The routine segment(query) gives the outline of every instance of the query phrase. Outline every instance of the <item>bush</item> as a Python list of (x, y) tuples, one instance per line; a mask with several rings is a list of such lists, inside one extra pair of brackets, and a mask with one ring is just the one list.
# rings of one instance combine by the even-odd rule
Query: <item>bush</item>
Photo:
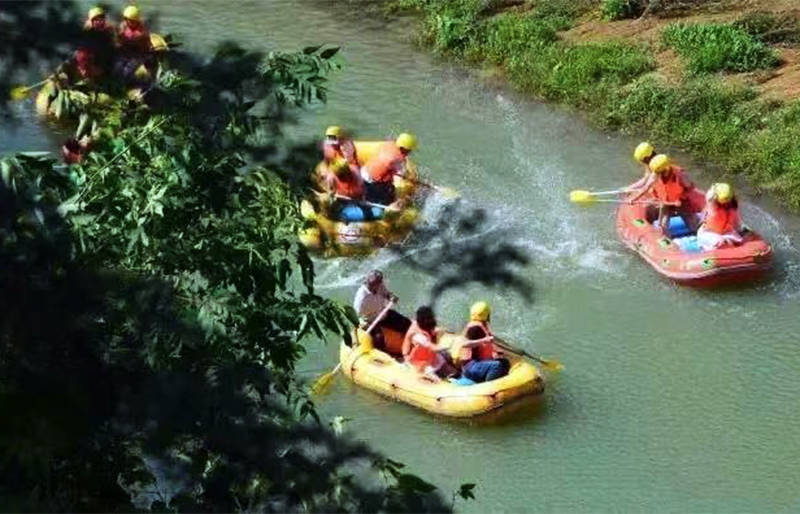
[(795, 17), (786, 15), (777, 17), (771, 13), (763, 12), (755, 12), (747, 14), (732, 24), (734, 26), (743, 30), (749, 34), (767, 43), (796, 43), (800, 42), (800, 20)]
[(477, 48), (473, 48), (471, 53), (485, 58), (494, 63), (502, 63), (511, 55), (522, 53), (530, 49), (553, 43), (557, 40), (556, 29), (547, 21), (513, 13), (499, 15), (491, 20), (482, 32), (483, 36), (478, 42)]
[(770, 68), (776, 66), (779, 60), (775, 51), (740, 28), (731, 25), (713, 24), (697, 24), (693, 25), (673, 24), (666, 28), (661, 37), (665, 44), (674, 48), (684, 58), (688, 61), (687, 66), (690, 72), (695, 74), (722, 71), (744, 72), (762, 68)]
[(610, 20), (617, 20), (631, 18), (635, 18), (641, 15), (644, 11), (644, 3), (640, 0), (603, 0), (601, 10), (604, 18)]

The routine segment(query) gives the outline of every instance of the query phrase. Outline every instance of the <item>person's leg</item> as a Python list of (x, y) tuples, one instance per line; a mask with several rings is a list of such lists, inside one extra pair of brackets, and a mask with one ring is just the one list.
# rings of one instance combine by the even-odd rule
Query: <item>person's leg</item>
[(467, 363), (463, 368), (463, 375), (467, 378), (475, 382), (483, 382), (487, 380), (487, 374), (489, 370), (491, 361), (474, 361), (474, 360)]
[(510, 368), (509, 362), (505, 359), (494, 359), (496, 360), (484, 361), (492, 364), (488, 368), (486, 375), (486, 381), (490, 381), (495, 379), (500, 378), (508, 374), (509, 366)]

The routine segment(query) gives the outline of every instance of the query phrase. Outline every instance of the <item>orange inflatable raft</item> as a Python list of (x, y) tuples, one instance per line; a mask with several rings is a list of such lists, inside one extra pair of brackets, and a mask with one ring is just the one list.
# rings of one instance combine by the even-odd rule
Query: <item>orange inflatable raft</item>
[[(702, 287), (718, 285), (724, 283), (741, 283), (761, 278), (771, 268), (773, 253), (772, 246), (758, 234), (748, 229), (743, 230), (743, 244), (707, 250), (698, 246), (695, 234), (689, 232), (682, 220), (676, 217), (671, 220), (671, 228), (678, 228), (673, 232), (673, 238), (665, 237), (655, 223), (658, 216), (658, 208), (645, 204), (621, 204), (616, 215), (616, 226), (617, 234), (624, 244), (637, 253), (660, 274), (681, 284)], [(700, 214), (705, 204), (704, 194), (695, 188), (690, 194), (690, 201), (694, 211)], [(652, 197), (644, 196), (641, 201)]]

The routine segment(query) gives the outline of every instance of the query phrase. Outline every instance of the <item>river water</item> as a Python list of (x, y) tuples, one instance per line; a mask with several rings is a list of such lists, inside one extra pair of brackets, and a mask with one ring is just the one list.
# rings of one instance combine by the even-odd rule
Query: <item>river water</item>
[[(350, 432), (440, 486), (446, 495), (463, 482), (478, 482), (476, 501), (457, 505), (464, 511), (596, 512), (601, 511), (694, 512), (775, 512), (800, 510), (800, 404), (800, 357), (795, 349), (800, 331), (800, 251), (800, 220), (769, 204), (743, 196), (745, 222), (768, 237), (776, 246), (776, 271), (769, 281), (751, 287), (719, 291), (697, 291), (663, 281), (615, 238), (612, 208), (600, 205), (587, 209), (568, 204), (567, 191), (578, 188), (611, 189), (633, 181), (640, 172), (629, 156), (639, 139), (597, 131), (578, 115), (516, 97), (512, 92), (484, 84), (476, 74), (437, 60), (411, 46), (407, 21), (389, 25), (382, 19), (347, 2), (186, 0), (147, 3), (160, 11), (160, 25), (183, 39), (189, 48), (203, 50), (224, 37), (253, 47), (291, 50), (318, 43), (341, 44), (344, 69), (332, 78), (329, 104), (308, 111), (291, 131), (298, 138), (316, 137), (329, 124), (342, 124), (368, 140), (411, 129), (421, 140), (415, 159), (432, 181), (461, 191), (463, 208), (483, 208), (489, 215), (481, 241), (503, 238), (524, 250), (533, 262), (520, 273), (536, 286), (532, 303), (510, 290), (470, 287), (447, 290), (436, 305), (441, 322), (458, 329), (473, 299), (491, 301), (495, 330), (524, 348), (561, 360), (567, 369), (550, 380), (542, 403), (499, 420), (456, 422), (433, 417), (402, 404), (390, 402), (341, 379), (318, 405), (324, 416), (345, 415)], [(427, 300), (436, 278), (406, 265), (393, 252), (383, 251), (368, 260), (318, 261), (319, 292), (349, 303), (362, 276), (374, 266), (384, 270), (406, 313)], [(6, 127), (0, 132), (0, 151), (53, 148), (42, 127), (26, 113), (14, 131)], [(337, 361), (337, 344), (311, 345), (302, 369), (310, 378)], [(696, 181), (705, 186), (715, 177), (702, 172), (700, 165), (677, 153)], [(442, 204), (441, 198), (432, 198), (425, 212), (431, 216)]]

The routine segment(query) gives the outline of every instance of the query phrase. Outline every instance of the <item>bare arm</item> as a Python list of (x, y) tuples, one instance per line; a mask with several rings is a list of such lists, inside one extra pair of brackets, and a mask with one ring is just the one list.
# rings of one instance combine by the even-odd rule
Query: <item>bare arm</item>
[(651, 189), (655, 181), (655, 175), (656, 174), (652, 173), (647, 176), (644, 184), (639, 192), (629, 199), (630, 202), (635, 202), (645, 194)]

